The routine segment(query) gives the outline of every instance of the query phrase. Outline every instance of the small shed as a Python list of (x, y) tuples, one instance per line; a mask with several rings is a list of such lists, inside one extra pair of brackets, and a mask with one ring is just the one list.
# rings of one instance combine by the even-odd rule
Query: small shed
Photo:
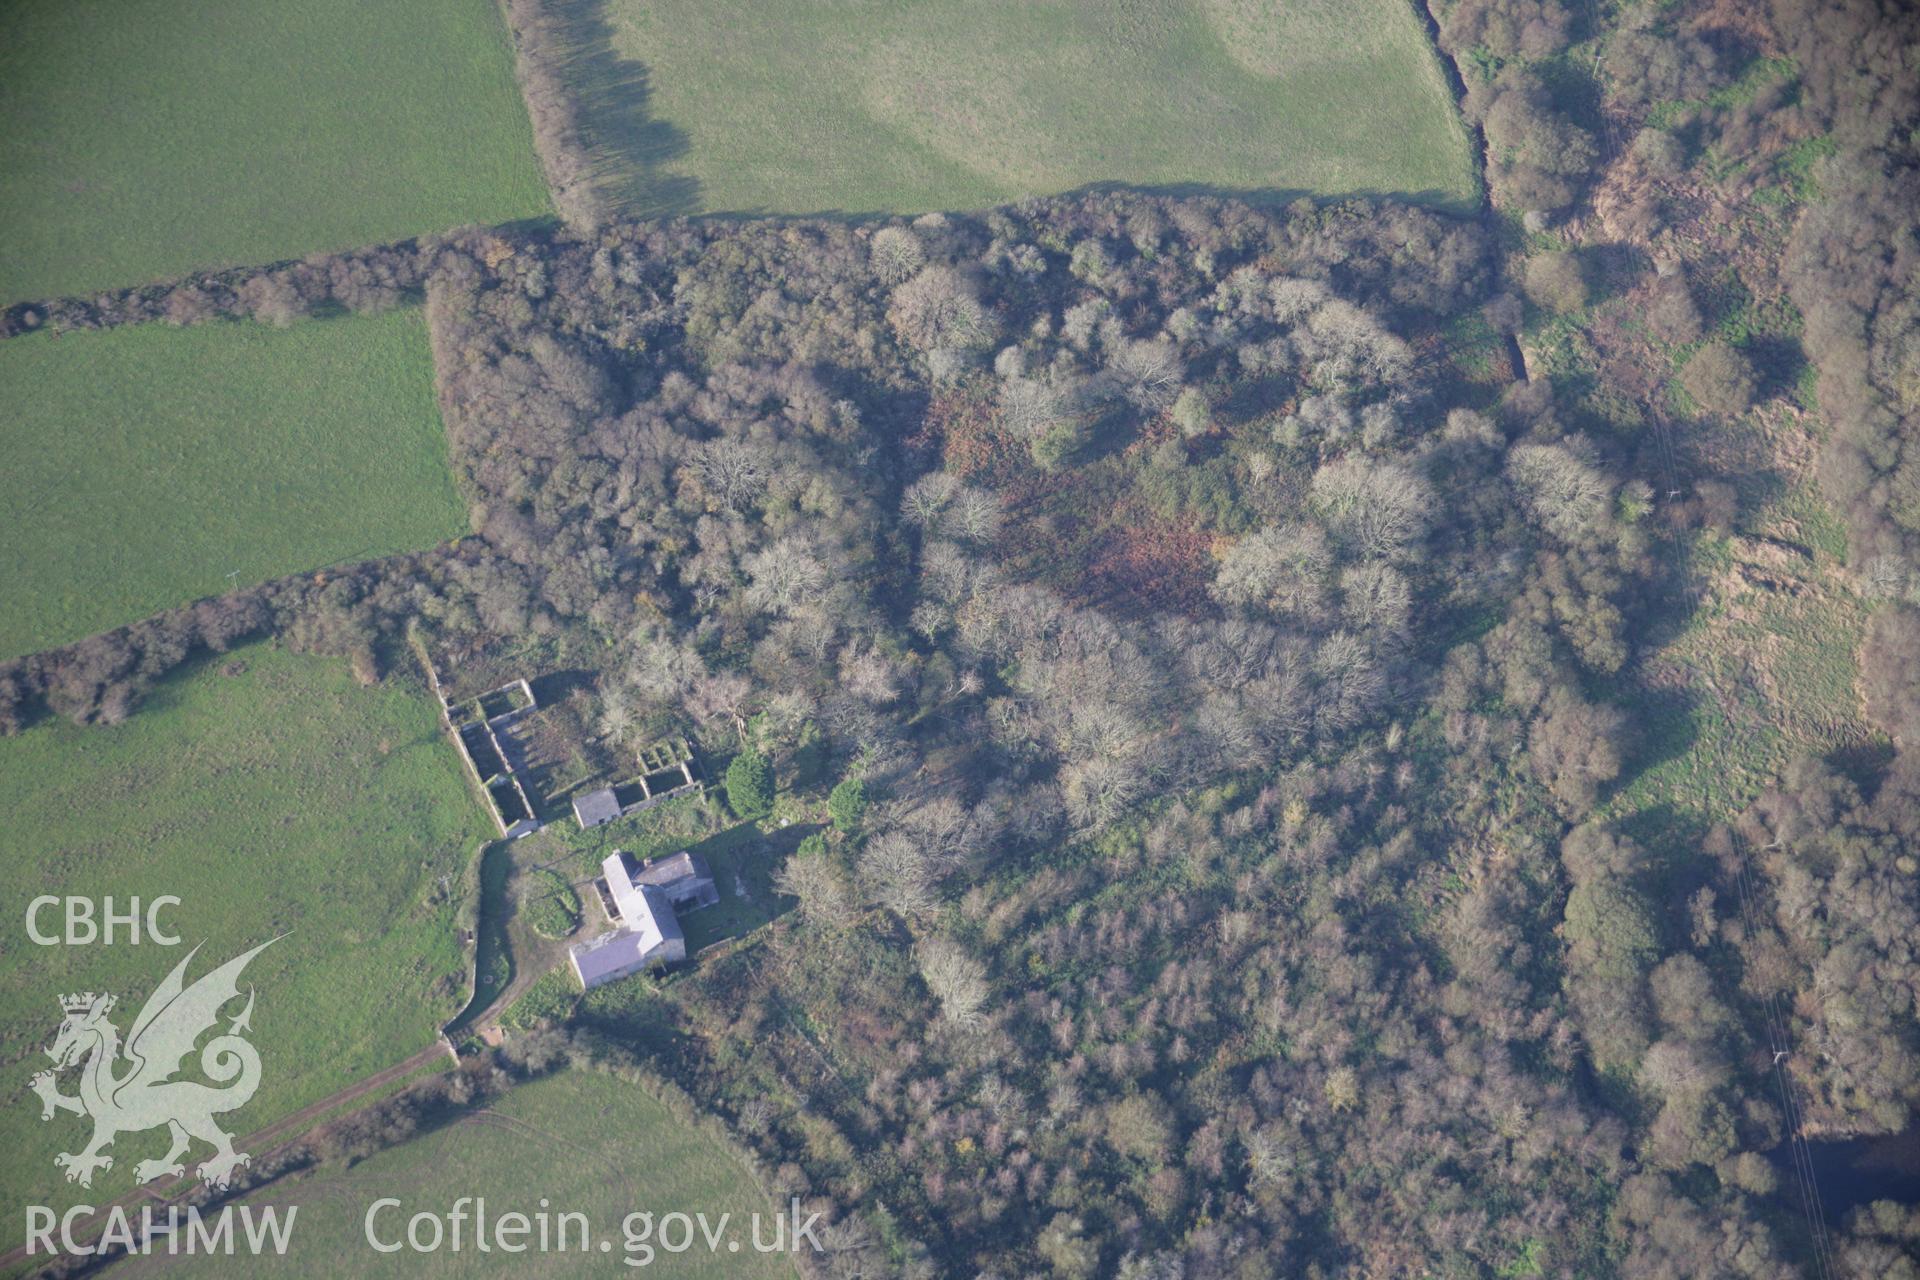
[(573, 813), (581, 829), (587, 829), (608, 823), (621, 816), (622, 808), (613, 788), (607, 787), (577, 796), (572, 801)]

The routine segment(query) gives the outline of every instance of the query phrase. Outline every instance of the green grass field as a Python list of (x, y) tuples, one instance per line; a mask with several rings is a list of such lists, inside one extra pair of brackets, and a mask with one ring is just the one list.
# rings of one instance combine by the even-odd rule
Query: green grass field
[[(1729, 819), (1746, 807), (1797, 756), (1826, 754), (1873, 738), (1860, 709), (1856, 656), (1869, 612), (1844, 575), (1845, 535), (1816, 492), (1802, 486), (1758, 506), (1747, 526), (1775, 544), (1744, 536), (1702, 535), (1688, 547), (1694, 580), (1701, 585), (1703, 606), (1673, 635), (1646, 653), (1646, 685), (1627, 694), (1641, 707), (1628, 775), (1601, 807), (1602, 817), (1628, 825), (1678, 820), (1686, 831)], [(1807, 547), (1804, 557), (1778, 550), (1793, 544)]]
[[(694, 1248), (677, 1254), (660, 1250), (630, 1274), (687, 1278), (794, 1277), (794, 1267), (783, 1255), (755, 1253), (749, 1214), (761, 1214), (761, 1240), (772, 1242), (774, 1205), (728, 1152), (675, 1117), (638, 1087), (602, 1073), (571, 1071), (518, 1087), (483, 1111), (342, 1170), (332, 1170), (250, 1197), (250, 1203), (299, 1206), (292, 1245), (285, 1258), (249, 1259), (246, 1274), (266, 1276), (461, 1276), (491, 1272), (504, 1265), (498, 1253), (486, 1259), (473, 1252), (470, 1221), (463, 1252), (377, 1254), (366, 1241), (363, 1219), (374, 1201), (393, 1196), (403, 1202), (374, 1219), (383, 1243), (405, 1232), (407, 1217), (423, 1210), (444, 1216), (461, 1196), (484, 1197), (489, 1217), (516, 1211), (534, 1215), (545, 1198), (549, 1213), (585, 1213), (592, 1230), (589, 1252), (529, 1252), (507, 1260), (516, 1276), (612, 1275), (627, 1271), (623, 1222), (629, 1214), (704, 1213), (711, 1228), (727, 1213), (726, 1237), (741, 1247), (711, 1254), (695, 1228)], [(232, 1259), (204, 1262), (144, 1260), (129, 1267), (127, 1275), (232, 1275)], [(579, 1245), (577, 1226), (567, 1243)]]
[(354, 0), (282, 4), (251, 0), (12, 0), (0, 14), (0, 227), (0, 304), (135, 284), (200, 268), (264, 262), (443, 230), (456, 225), (540, 216), (550, 211), (495, 0), (418, 0), (382, 6)]
[(421, 314), (405, 309), (379, 316), (301, 322), (285, 332), (233, 321), (180, 330), (155, 325), (61, 336), (37, 335), (0, 342), (0, 448), (9, 470), (0, 510), (11, 543), (0, 566), (0, 659), (70, 642), (197, 597), (328, 564), (421, 548), (466, 533), (466, 515), (450, 477)]
[[(264, 1076), (257, 1096), (226, 1122), (243, 1135), (431, 1044), (440, 1021), (458, 1008), (465, 969), (457, 922), (462, 867), (488, 832), (425, 690), (393, 683), (362, 689), (339, 660), (300, 657), (255, 644), (203, 665), (156, 688), (140, 713), (119, 727), (82, 729), (54, 720), (0, 742), (0, 812), (7, 813), (0, 906), (11, 925), (0, 955), (0, 1150), (0, 1214), (18, 1227), (21, 1204), (101, 1203), (132, 1186), (132, 1165), (164, 1151), (165, 1134), (127, 1135), (112, 1150), (117, 1164), (84, 1193), (64, 1182), (52, 1159), (86, 1141), (86, 1125), (70, 1114), (44, 1124), (26, 1085), (61, 1022), (59, 995), (89, 989), (118, 995), (115, 1022), (124, 1034), (151, 990), (195, 943), (205, 943), (189, 977), (280, 934), (244, 975), (259, 993), (253, 1023)], [(41, 893), (182, 898), (162, 921), (183, 937), (183, 945), (30, 946), (24, 926), (28, 901)]]
[(586, 47), (574, 68), (590, 140), (602, 154), (624, 157), (623, 202), (640, 211), (859, 212), (975, 207), (1102, 182), (1277, 194), (1397, 193), (1459, 208), (1476, 199), (1468, 145), (1438, 63), (1412, 10), (1392, 0), (970, 0), (966, 3), (909, 4), (894, 0), (607, 0), (604, 19), (595, 0), (573, 0)]

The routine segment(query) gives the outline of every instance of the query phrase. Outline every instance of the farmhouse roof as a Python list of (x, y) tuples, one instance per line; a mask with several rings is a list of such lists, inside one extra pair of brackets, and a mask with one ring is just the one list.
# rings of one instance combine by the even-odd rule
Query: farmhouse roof
[(571, 956), (584, 988), (629, 971), (646, 959), (661, 944), (661, 935), (640, 930), (622, 929), (607, 933), (571, 948)]
[(676, 913), (663, 890), (650, 885), (642, 887), (642, 893), (647, 903), (659, 937), (665, 940), (684, 941), (684, 932), (678, 921)]
[(670, 959), (684, 955), (685, 936), (667, 890), (654, 884), (634, 884), (628, 855), (618, 850), (603, 860), (602, 871), (618, 924), (616, 929), (570, 948), (573, 961), (584, 988), (623, 975), (663, 953)]
[[(619, 968), (638, 957), (649, 954), (667, 940), (685, 940), (667, 892), (651, 884), (635, 885), (629, 877), (624, 853), (616, 852), (603, 861), (603, 873), (621, 928), (573, 948), (581, 961), (583, 975), (587, 973), (589, 952), (603, 972)], [(613, 950), (618, 958), (611, 959), (599, 955), (603, 950)]]
[(623, 920), (631, 923), (635, 916), (645, 913), (644, 898), (640, 887), (633, 882), (627, 855), (617, 849), (602, 861), (602, 874), (617, 915)]
[(680, 881), (689, 879), (712, 880), (711, 873), (703, 857), (689, 851), (681, 851), (667, 857), (652, 861), (633, 873), (632, 878), (635, 883), (670, 888)]

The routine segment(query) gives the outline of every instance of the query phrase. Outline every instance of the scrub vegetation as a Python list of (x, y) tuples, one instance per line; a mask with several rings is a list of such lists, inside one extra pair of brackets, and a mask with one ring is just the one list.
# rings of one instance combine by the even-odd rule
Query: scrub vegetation
[[(471, 1132), (506, 1087), (560, 1067), (612, 1069), (726, 1130), (761, 1186), (823, 1212), (821, 1276), (1616, 1276), (1631, 1280), (1913, 1277), (1914, 1206), (1816, 1196), (1809, 1145), (1834, 1135), (1911, 1135), (1920, 1106), (1920, 547), (1915, 259), (1920, 107), (1911, 16), (1890, 0), (1695, 0), (1574, 7), (1563, 0), (1435, 0), (1431, 12), (1480, 155), (1490, 206), (1269, 198), (1301, 184), (1431, 194), (1441, 180), (1335, 172), (1334, 149), (1367, 166), (1446, 117), (1410, 111), (1424, 74), (1349, 77), (1363, 94), (1323, 144), (1263, 113), (1342, 59), (1373, 67), (1418, 31), (1314, 4), (654, 5), (507, 3), (562, 225), (471, 227), (374, 255), (54, 307), (48, 326), (242, 314), (271, 323), (392, 288), (423, 293), (449, 458), (474, 534), (455, 543), (235, 591), (0, 668), (0, 730), (76, 752), (175, 714), (170, 672), (254, 634), (346, 659), (362, 682), (407, 681), (411, 663), (547, 687), (566, 762), (655, 769), (648, 744), (686, 742), (709, 789), (585, 832), (562, 823), (499, 851), (472, 879), (504, 906), (519, 862), (583, 887), (607, 851), (703, 853), (726, 904), (688, 915), (686, 964), (577, 995), (531, 928), (483, 944), (483, 982), (519, 997), (504, 1044), (479, 1025), (461, 1067), (313, 1143), (304, 1160), (357, 1159), (443, 1122), (446, 1168), (509, 1176)], [(890, 215), (634, 220), (634, 211), (901, 210)], [(1113, 180), (1180, 189), (1083, 191), (955, 213), (917, 211)]]

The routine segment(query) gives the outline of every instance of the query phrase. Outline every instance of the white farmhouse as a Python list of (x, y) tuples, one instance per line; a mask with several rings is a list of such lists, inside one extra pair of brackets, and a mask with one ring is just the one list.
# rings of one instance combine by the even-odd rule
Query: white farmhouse
[(718, 902), (718, 892), (706, 863), (686, 850), (656, 862), (650, 859), (636, 867), (627, 853), (616, 850), (602, 862), (602, 875), (595, 882), (596, 894), (613, 929), (570, 949), (570, 963), (583, 989), (589, 989), (656, 965), (680, 961), (686, 957), (685, 936), (678, 920), (678, 911), (695, 910)]

